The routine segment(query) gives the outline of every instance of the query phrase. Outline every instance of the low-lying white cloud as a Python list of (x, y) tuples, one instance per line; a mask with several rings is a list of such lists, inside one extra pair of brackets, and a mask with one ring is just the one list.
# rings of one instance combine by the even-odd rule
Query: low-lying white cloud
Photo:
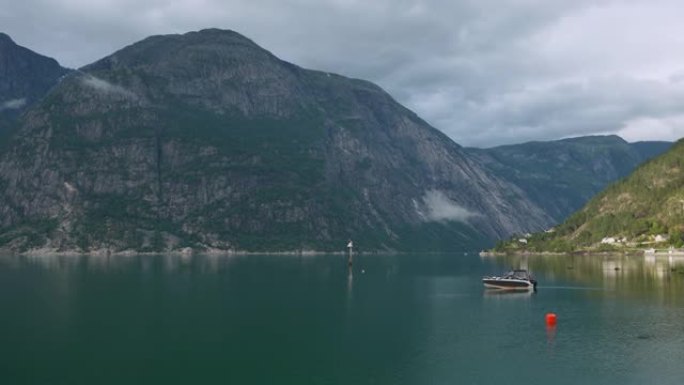
[(101, 93), (114, 95), (121, 96), (126, 98), (135, 99), (137, 98), (136, 94), (132, 92), (121, 86), (113, 84), (89, 74), (83, 74), (81, 78), (81, 83)]
[(24, 98), (20, 98), (18, 99), (14, 99), (10, 100), (0, 103), (0, 111), (9, 110), (14, 110), (19, 109), (25, 106), (27, 102), (28, 101)]
[(452, 221), (467, 222), (469, 218), (477, 216), (479, 215), (457, 204), (451, 200), (442, 192), (438, 190), (428, 190), (422, 198), (425, 208), (425, 212), (422, 213), (426, 220), (433, 221)]
[(639, 118), (626, 122), (624, 126), (618, 131), (618, 135), (630, 142), (641, 141), (647, 141), (656, 139), (669, 140), (674, 140), (681, 137), (684, 126), (684, 114), (681, 114), (657, 119), (655, 118)]

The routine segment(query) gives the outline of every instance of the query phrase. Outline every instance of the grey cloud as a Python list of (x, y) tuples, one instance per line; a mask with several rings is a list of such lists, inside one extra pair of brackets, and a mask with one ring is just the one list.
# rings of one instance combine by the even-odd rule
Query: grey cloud
[[(468, 126), (481, 128), (471, 139), (486, 144), (494, 135), (504, 142), (519, 142), (528, 140), (555, 139), (562, 137), (617, 132), (621, 131), (625, 125), (640, 117), (654, 119), (666, 119), (683, 114), (684, 86), (665, 81), (639, 80), (623, 77), (610, 78), (596, 78), (541, 87), (524, 89), (489, 98), (481, 103), (475, 103), (460, 109), (458, 114), (463, 118), (456, 121), (448, 121), (448, 116), (442, 124), (466, 131)], [(673, 131), (669, 138), (677, 137), (677, 133)]]
[[(0, 6), (0, 24), (19, 43), (56, 58), (71, 67), (79, 67), (151, 34), (177, 33), (209, 27), (230, 28), (249, 37), (278, 56), (303, 66), (374, 81), (419, 115), (461, 144), (482, 146), (601, 133), (628, 133), (633, 137), (647, 137), (648, 129), (669, 140), (684, 135), (684, 128), (676, 123), (684, 112), (679, 103), (683, 90), (684, 54), (679, 37), (683, 33), (679, 16), (684, 12), (684, 4), (676, 0), (613, 0), (601, 2), (585, 0), (483, 0), (479, 1), (417, 0), (388, 0), (366, 1), (344, 0), (204, 0), (92, 2), (88, 0), (29, 0)], [(655, 126), (668, 128), (652, 131)]]

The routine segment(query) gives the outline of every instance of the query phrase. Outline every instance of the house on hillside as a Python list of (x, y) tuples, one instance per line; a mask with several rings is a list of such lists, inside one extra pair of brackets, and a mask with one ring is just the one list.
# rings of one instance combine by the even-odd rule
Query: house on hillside
[(616, 238), (612, 237), (604, 237), (601, 241), (602, 244), (614, 244), (617, 242)]
[(668, 240), (668, 236), (667, 235), (657, 234), (654, 239), (654, 241), (658, 243), (659, 242), (664, 242)]

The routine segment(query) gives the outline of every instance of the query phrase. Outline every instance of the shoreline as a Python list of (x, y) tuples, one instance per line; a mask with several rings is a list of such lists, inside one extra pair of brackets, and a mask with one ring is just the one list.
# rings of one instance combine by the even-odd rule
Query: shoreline
[(122, 257), (145, 256), (155, 256), (159, 255), (185, 257), (190, 256), (227, 256), (270, 255), (299, 256), (336, 255), (346, 255), (346, 252), (338, 251), (303, 250), (285, 251), (253, 251), (239, 250), (205, 249), (201, 250), (195, 249), (188, 248), (180, 250), (152, 251), (120, 250), (116, 251), (109, 249), (100, 249), (85, 251), (61, 251), (53, 249), (32, 249), (20, 252), (4, 249), (0, 249), (0, 255), (13, 256), (29, 256), (52, 257), (80, 257), (84, 256), (101, 257)]
[(673, 250), (663, 249), (652, 251), (649, 249), (632, 249), (630, 250), (600, 251), (583, 250), (568, 252), (536, 251), (506, 251), (502, 252), (488, 251), (481, 251), (479, 254), (480, 257), (490, 257), (505, 256), (509, 255), (514, 256), (551, 256), (574, 255), (579, 255), (583, 256), (592, 255), (621, 255), (644, 256), (684, 256), (684, 250), (680, 249)]
[[(347, 251), (296, 250), (268, 251), (229, 250), (209, 248), (207, 249), (197, 249), (187, 248), (178, 250), (158, 251), (152, 251), (121, 250), (117, 251), (109, 249), (100, 249), (85, 251), (61, 251), (49, 248), (40, 248), (19, 252), (9, 249), (0, 249), (0, 256), (57, 257), (82, 257), (86, 256), (95, 257), (124, 257), (147, 256), (157, 256), (161, 255), (166, 256), (186, 257), (195, 256), (219, 256), (223, 257), (240, 256), (254, 256), (258, 255), (269, 256), (319, 256), (323, 255), (340, 256), (344, 256), (349, 255)], [(463, 252), (461, 251), (451, 251), (439, 252), (435, 251), (417, 252), (408, 252), (388, 250), (372, 250), (368, 251), (354, 251), (354, 256), (363, 255), (397, 255), (418, 253), (427, 255), (432, 254), (477, 254), (476, 251)]]

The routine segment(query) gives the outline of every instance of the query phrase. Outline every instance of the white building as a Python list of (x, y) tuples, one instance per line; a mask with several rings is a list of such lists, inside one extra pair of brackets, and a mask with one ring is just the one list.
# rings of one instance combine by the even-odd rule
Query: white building
[(657, 234), (654, 239), (656, 243), (657, 242), (663, 242), (667, 241), (668, 237), (669, 236), (665, 235)]

